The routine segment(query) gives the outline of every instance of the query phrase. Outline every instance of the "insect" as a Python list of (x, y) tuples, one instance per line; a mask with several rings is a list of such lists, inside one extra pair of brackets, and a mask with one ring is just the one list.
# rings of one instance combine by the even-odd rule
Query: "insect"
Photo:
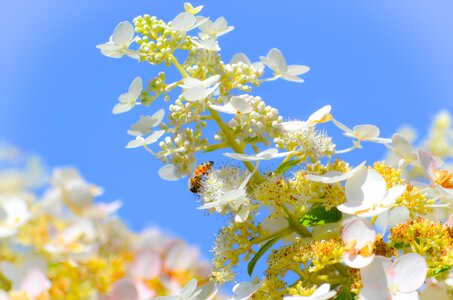
[(201, 164), (194, 170), (193, 175), (189, 178), (188, 187), (189, 185), (189, 190), (194, 193), (198, 193), (202, 185), (203, 176), (207, 174), (214, 164), (214, 162), (212, 161), (208, 161)]

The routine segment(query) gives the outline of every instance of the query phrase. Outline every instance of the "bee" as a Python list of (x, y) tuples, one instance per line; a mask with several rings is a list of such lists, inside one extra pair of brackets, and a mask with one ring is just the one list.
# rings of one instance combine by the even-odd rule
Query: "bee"
[(214, 164), (214, 162), (212, 161), (208, 161), (201, 164), (194, 170), (193, 175), (189, 178), (188, 187), (189, 185), (189, 190), (194, 193), (198, 193), (202, 185), (203, 176), (207, 174)]

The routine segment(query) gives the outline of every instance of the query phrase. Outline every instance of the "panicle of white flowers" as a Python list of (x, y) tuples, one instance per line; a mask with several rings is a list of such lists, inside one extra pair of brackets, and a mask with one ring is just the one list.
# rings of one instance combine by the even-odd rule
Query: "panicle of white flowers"
[[(397, 134), (390, 139), (382, 136), (379, 127), (370, 124), (346, 125), (335, 118), (330, 105), (326, 105), (300, 121), (284, 122), (277, 109), (265, 103), (262, 98), (251, 94), (253, 86), (280, 79), (302, 84), (304, 74), (310, 70), (308, 66), (288, 63), (280, 50), (273, 48), (255, 64), (243, 53), (236, 54), (228, 64), (222, 60), (218, 38), (234, 29), (222, 16), (213, 22), (204, 17), (195, 16), (202, 8), (185, 3), (185, 10), (168, 23), (149, 16), (137, 17), (134, 21), (140, 61), (175, 67), (179, 72), (173, 82), (162, 72), (151, 80), (139, 96), (141, 103), (136, 103), (139, 79), (132, 85), (128, 94), (120, 98), (119, 111), (124, 112), (139, 104), (156, 106), (160, 98), (169, 103), (167, 120), (159, 124), (163, 131), (145, 139), (140, 137), (131, 142), (133, 147), (142, 146), (166, 164), (159, 172), (162, 178), (174, 180), (189, 174), (189, 190), (200, 197), (200, 208), (226, 216), (227, 223), (220, 231), (215, 241), (212, 279), (221, 284), (236, 280), (236, 270), (247, 263), (247, 272), (252, 276), (257, 262), (269, 257), (262, 281), (241, 283), (234, 286), (232, 299), (291, 299), (301, 297), (309, 299), (328, 299), (337, 294), (345, 299), (362, 298), (377, 294), (383, 299), (404, 299), (418, 296), (418, 290), (426, 278), (449, 273), (453, 265), (453, 216), (447, 219), (453, 197), (453, 171), (437, 157), (450, 159), (453, 147), (450, 116), (444, 112), (436, 118), (424, 149), (413, 147), (411, 141)], [(368, 143), (384, 144), (395, 156), (394, 164), (379, 162), (350, 165), (341, 155), (364, 147)], [(349, 148), (338, 150), (331, 136), (316, 126), (330, 121), (354, 144)], [(196, 157), (205, 152), (221, 151), (226, 157), (243, 162), (243, 168), (211, 161), (196, 165)], [(161, 137), (160, 151), (155, 153), (148, 145)], [(135, 52), (122, 49), (115, 57), (126, 54), (134, 58)], [(273, 169), (263, 165), (269, 160), (277, 161)], [(294, 281), (288, 282), (288, 273), (296, 274)], [(193, 281), (187, 288), (191, 294), (195, 289)], [(418, 276), (409, 276), (411, 266)], [(445, 253), (440, 253), (437, 244), (442, 245)], [(117, 51), (115, 44), (106, 50)], [(272, 76), (262, 79), (270, 71)], [(374, 284), (375, 278), (383, 281)]]

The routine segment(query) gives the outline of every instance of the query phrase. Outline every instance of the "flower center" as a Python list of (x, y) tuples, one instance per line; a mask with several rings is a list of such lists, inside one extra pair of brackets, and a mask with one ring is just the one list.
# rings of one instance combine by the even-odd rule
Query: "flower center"
[(436, 171), (435, 178), (435, 182), (436, 184), (448, 189), (453, 189), (453, 172), (447, 170), (443, 170), (441, 171)]

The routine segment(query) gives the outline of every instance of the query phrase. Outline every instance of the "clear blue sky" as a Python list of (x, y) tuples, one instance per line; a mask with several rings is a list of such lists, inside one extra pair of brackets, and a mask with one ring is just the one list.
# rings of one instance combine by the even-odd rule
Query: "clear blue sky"
[[(126, 59), (114, 60), (101, 55), (95, 45), (106, 41), (118, 22), (146, 13), (169, 20), (182, 10), (183, 1), (167, 0), (63, 0), (19, 0), (0, 2), (0, 139), (42, 156), (49, 166), (76, 165), (90, 181), (105, 187), (106, 193), (101, 200), (121, 199), (125, 202), (120, 214), (134, 230), (150, 225), (157, 225), (200, 245), (207, 256), (215, 234), (223, 221), (217, 216), (204, 216), (190, 193), (186, 191), (187, 181), (164, 182), (156, 174), (161, 164), (142, 149), (127, 150), (123, 148), (129, 139), (125, 131), (143, 110), (115, 116), (110, 113), (120, 93), (125, 92), (134, 77), (140, 74), (145, 80), (156, 74), (158, 69)], [(304, 85), (281, 81), (269, 83), (256, 90), (268, 103), (278, 108), (285, 117), (304, 118), (316, 109), (326, 104), (332, 104), (334, 115), (348, 125), (370, 122), (380, 126), (384, 136), (390, 136), (402, 123), (408, 123), (423, 131), (435, 113), (442, 108), (453, 110), (453, 2), (449, 0), (430, 1), (402, 0), (357, 1), (347, 0), (325, 1), (293, 1), (206, 0), (203, 14), (216, 18), (223, 15), (237, 29), (220, 39), (223, 59), (228, 60), (236, 52), (246, 52), (254, 61), (273, 47), (281, 49), (290, 64), (305, 64), (311, 66)], [(353, 161), (381, 159), (383, 147), (367, 146), (354, 157)], [(216, 162), (224, 159), (219, 155)]]

